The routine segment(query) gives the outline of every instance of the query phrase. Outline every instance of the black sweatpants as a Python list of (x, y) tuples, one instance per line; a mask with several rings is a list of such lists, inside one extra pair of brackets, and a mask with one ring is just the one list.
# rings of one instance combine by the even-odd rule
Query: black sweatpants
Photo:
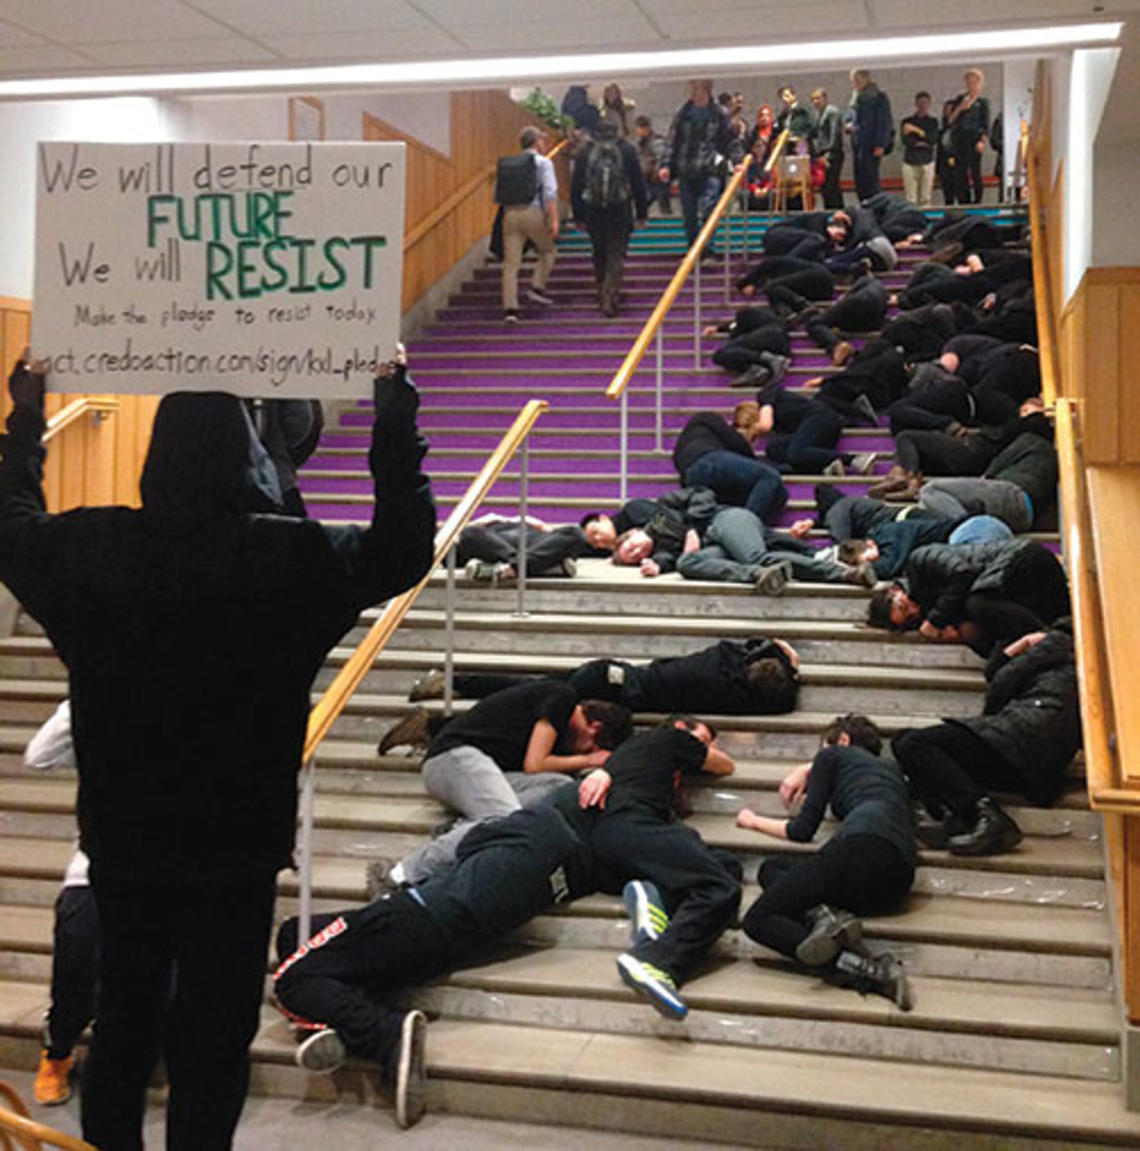
[(810, 930), (805, 913), (822, 903), (860, 915), (886, 914), (897, 909), (913, 885), (914, 867), (894, 843), (875, 835), (834, 836), (817, 851), (807, 856), (772, 856), (762, 864), (759, 876), (763, 891), (742, 919), (742, 928), (749, 938), (791, 958)]
[(751, 366), (762, 362), (761, 354), (765, 352), (786, 356), (790, 350), (790, 340), (782, 325), (776, 323), (768, 326), (750, 330), (739, 335), (735, 335), (712, 355), (713, 362), (729, 371), (742, 371)]
[(842, 432), (843, 421), (838, 412), (827, 403), (788, 392), (781, 392), (776, 410), (778, 414), (778, 431), (768, 437), (765, 450), (767, 458), (778, 465), (785, 465), (794, 472), (821, 473), (826, 466), (838, 458), (850, 463), (850, 454), (836, 452), (835, 446)]
[(994, 790), (1024, 792), (1026, 784), (1011, 767), (984, 741), (967, 728), (953, 723), (943, 723), (927, 728), (905, 730), (892, 739), (892, 748), (896, 759), (910, 783), (913, 792), (934, 818), (941, 819), (948, 811), (965, 823), (971, 823), (975, 817), (977, 801), (986, 793)]
[(777, 310), (801, 311), (809, 303), (830, 300), (834, 290), (834, 278), (822, 264), (812, 264), (798, 271), (769, 280), (766, 289), (766, 295), (772, 307)]
[[(145, 1093), (161, 1047), (170, 1086), (167, 1109), (167, 1151), (227, 1151), (244, 1102), (248, 1080), (248, 1049), (258, 1028), (275, 891), (274, 873), (230, 875), (217, 879), (178, 877), (163, 880), (102, 875), (96, 861), (92, 861), (91, 880), (101, 927), (101, 953), (94, 1037), (82, 1084), (82, 1136), (104, 1151), (132, 1151), (141, 1148)], [(177, 975), (173, 998), (167, 1003), (174, 971)]]
[[(519, 562), (519, 548), (523, 527), (518, 521), (466, 526), (459, 535), (457, 561), (461, 566), (472, 559), (515, 565)], [(549, 530), (543, 530), (527, 525), (526, 530), (528, 574), (541, 575), (557, 568), (566, 558), (575, 558), (587, 550), (588, 544), (581, 528), (576, 525), (565, 525)]]
[(298, 948), (296, 918), (285, 921), (278, 934), (276, 947), (280, 963), (273, 980), (277, 1000), (297, 1022), (334, 1027), (350, 1053), (385, 1065), (398, 1042), (403, 1013), (389, 1006), (386, 999), (403, 987), (424, 982), (441, 973), (477, 943), (468, 933), (458, 936), (438, 923), (413, 894), (400, 892), (356, 910), (313, 918), (312, 935), (302, 950)]
[(616, 895), (630, 879), (650, 879), (661, 891), (670, 915), (669, 927), (657, 940), (644, 942), (631, 950), (636, 957), (669, 973), (679, 983), (685, 981), (738, 912), (741, 888), (695, 831), (679, 822), (668, 822), (646, 810), (632, 808), (603, 814), (592, 827), (591, 842), (600, 875), (605, 874)]
[(63, 1059), (70, 1055), (78, 1038), (94, 1017), (99, 949), (99, 922), (94, 895), (88, 885), (62, 887), (55, 905), (50, 1006), (45, 1021), (45, 1045), (48, 1057), (54, 1060)]
[(835, 332), (862, 333), (878, 330), (883, 324), (886, 314), (886, 293), (880, 282), (873, 277), (865, 277), (857, 282), (851, 289), (820, 316), (807, 325), (807, 333), (816, 345), (830, 352), (840, 342)]
[(996, 454), (995, 444), (977, 435), (958, 437), (949, 435), (943, 431), (925, 430), (904, 430), (896, 436), (896, 460), (908, 472), (937, 476), (980, 476)]

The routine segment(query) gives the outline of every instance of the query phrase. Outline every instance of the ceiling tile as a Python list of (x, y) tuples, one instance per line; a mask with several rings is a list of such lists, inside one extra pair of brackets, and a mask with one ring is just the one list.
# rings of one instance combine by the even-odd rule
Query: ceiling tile
[(44, 44), (43, 39), (19, 27), (4, 21), (0, 21), (0, 49), (19, 46), (27, 44)]
[(293, 0), (284, 3), (280, 0), (193, 0), (195, 7), (215, 17), (234, 29), (265, 42), (278, 37), (296, 34), (370, 31), (393, 25), (430, 26), (430, 22), (404, 0)]
[(462, 20), (452, 21), (448, 27), (474, 51), (488, 53), (520, 51), (555, 53), (584, 48), (596, 49), (657, 48), (662, 44), (661, 36), (639, 11), (616, 16), (611, 13), (605, 20), (568, 19), (565, 12), (558, 18), (532, 19), (528, 8), (525, 20), (517, 16), (508, 23), (468, 23), (466, 10)]
[[(1036, 22), (1053, 19), (1082, 17), (1088, 19), (1101, 19), (1105, 14), (1095, 12), (1093, 0), (1020, 0), (1015, 4), (997, 4), (990, 0), (956, 0), (951, 9), (943, 0), (869, 0), (876, 28), (893, 29), (912, 26), (917, 29), (960, 27), (967, 25)], [(1140, 8), (1140, 0), (1107, 0), (1106, 7), (1109, 13)]]
[(45, 0), (0, 0), (0, 20), (6, 20), (26, 30), (62, 44), (80, 44), (86, 40), (112, 41), (153, 40), (176, 38), (214, 38), (227, 35), (228, 29), (176, 0)]
[(824, 0), (806, 5), (785, 4), (766, 6), (757, 14), (754, 6), (750, 5), (749, 18), (741, 20), (742, 10), (733, 3), (715, 3), (710, 6), (675, 4), (670, 0), (645, 4), (646, 8), (664, 34), (675, 40), (707, 42), (720, 33), (719, 42), (746, 43), (762, 43), (773, 37), (795, 36), (816, 39), (824, 30), (828, 34), (862, 32), (868, 29), (866, 10), (863, 0)]
[(12, 76), (31, 76), (53, 71), (91, 70), (92, 62), (88, 57), (65, 48), (53, 45), (30, 45), (18, 49), (0, 48), (0, 73)]
[[(644, 19), (637, 4), (630, 0), (574, 0), (573, 4), (564, 0), (526, 0), (525, 4), (504, 0), (414, 0), (415, 6), (445, 26), (496, 25), (505, 30), (518, 23), (545, 24), (549, 21), (597, 24), (596, 32), (604, 36), (606, 22), (612, 21), (620, 24), (632, 18)], [(543, 40), (535, 42), (535, 48), (543, 48)]]
[(236, 64), (261, 64), (279, 62), (280, 58), (276, 53), (243, 38), (232, 36), (226, 38), (104, 43), (86, 43), (83, 50), (101, 65), (147, 69), (166, 67), (193, 67), (203, 65)]
[(414, 56), (424, 58), (456, 55), (455, 44), (442, 40), (439, 31), (426, 24), (421, 28), (389, 28), (381, 31), (299, 36), (270, 36), (265, 39), (265, 44), (290, 62), (329, 60), (386, 61)]

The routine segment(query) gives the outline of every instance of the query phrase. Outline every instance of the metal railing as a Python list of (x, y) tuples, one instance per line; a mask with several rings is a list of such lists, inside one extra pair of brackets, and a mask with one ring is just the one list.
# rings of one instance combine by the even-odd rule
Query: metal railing
[(97, 423), (118, 410), (119, 402), (114, 396), (89, 396), (77, 399), (66, 405), (46, 421), (46, 429), (42, 437), (44, 443), (48, 442), (69, 426), (87, 414), (92, 414)]
[[(624, 502), (627, 497), (628, 477), (628, 386), (651, 343), (655, 341), (656, 355), (655, 388), (655, 443), (658, 451), (663, 447), (663, 387), (664, 365), (663, 322), (692, 274), (694, 279), (693, 338), (693, 367), (699, 368), (701, 353), (701, 256), (743, 184), (748, 166), (746, 161), (737, 167), (694, 242), (683, 257), (668, 286), (606, 389), (605, 398), (620, 401), (619, 468), (620, 499)], [(786, 145), (789, 135), (787, 130), (779, 136), (765, 165), (765, 172), (770, 173)], [(725, 301), (729, 300), (729, 268), (731, 237), (727, 227), (724, 238)], [(748, 251), (748, 211), (744, 215), (744, 254)]]
[[(390, 601), (311, 711), (302, 759), (300, 813), (301, 824), (298, 849), (300, 880), (300, 939), (310, 938), (312, 895), (312, 850), (315, 794), (315, 773), (314, 760), (317, 749), (440, 564), (447, 563), (445, 671), (444, 709), (450, 713), (452, 698), (453, 645), (455, 586), (455, 550), (460, 533), (516, 452), (520, 461), (520, 518), (525, 524), (528, 497), (529, 453), (527, 438), (538, 418), (549, 406), (545, 400), (531, 400), (523, 407), (479, 473), (436, 534), (433, 561), (422, 579), (412, 588)], [(526, 531), (520, 533), (517, 573), (518, 613), (524, 615), (527, 571)]]

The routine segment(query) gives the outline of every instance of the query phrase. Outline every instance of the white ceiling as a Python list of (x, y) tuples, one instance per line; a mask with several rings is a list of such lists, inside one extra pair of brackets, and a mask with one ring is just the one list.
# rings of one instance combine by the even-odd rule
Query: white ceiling
[(1017, 0), (775, 0), (351, 0), (0, 0), (0, 75), (8, 78), (65, 74), (295, 65), (449, 58), (532, 51), (557, 52), (604, 48), (649, 49), (910, 31), (926, 31), (1108, 16), (1140, 10), (1140, 0)]

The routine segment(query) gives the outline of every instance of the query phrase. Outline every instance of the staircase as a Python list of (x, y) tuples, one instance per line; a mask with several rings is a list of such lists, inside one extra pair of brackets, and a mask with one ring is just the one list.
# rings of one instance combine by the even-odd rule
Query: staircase
[[(684, 1025), (666, 1023), (623, 988), (612, 962), (629, 938), (618, 900), (597, 896), (532, 921), (491, 958), (410, 995), (438, 1016), (429, 1033), (430, 1106), (470, 1114), (721, 1142), (802, 1148), (1132, 1146), (1140, 1142), (1140, 1120), (1122, 1110), (1120, 1039), (1100, 819), (1087, 810), (1078, 762), (1067, 795), (1053, 811), (1010, 805), (1027, 838), (1012, 855), (972, 860), (926, 851), (905, 913), (866, 922), (871, 945), (888, 945), (907, 962), (917, 1002), (913, 1011), (830, 987), (731, 932), (722, 937), (704, 973), (684, 988), (692, 1012)], [(633, 660), (694, 650), (718, 639), (764, 632), (790, 640), (802, 654), (804, 683), (797, 712), (775, 717), (714, 717), (738, 773), (695, 790), (693, 823), (710, 843), (738, 852), (746, 869), (745, 907), (756, 896), (756, 864), (764, 852), (804, 850), (737, 830), (732, 819), (741, 806), (777, 815), (779, 778), (814, 752), (822, 725), (839, 711), (865, 710), (890, 733), (981, 708), (982, 665), (970, 652), (864, 628), (865, 592), (856, 588), (792, 584), (781, 598), (757, 598), (747, 587), (657, 579), (588, 559), (575, 579), (534, 580), (520, 618), (513, 590), (460, 582), (456, 627), (457, 666), (463, 669), (554, 671), (603, 654)], [(662, 220), (638, 235), (628, 271), (625, 315), (609, 321), (592, 309), (587, 254), (578, 237), (567, 237), (550, 289), (560, 303), (507, 330), (499, 322), (497, 269), (480, 270), (410, 349), (441, 513), (451, 508), (524, 400), (539, 395), (552, 403), (531, 437), (529, 512), (560, 523), (617, 503), (617, 406), (602, 399), (604, 386), (667, 282), (680, 249), (676, 222)], [(0, 1054), (6, 1065), (33, 1066), (50, 968), (52, 905), (74, 833), (74, 778), (31, 778), (19, 762), (23, 745), (66, 691), (63, 669), (34, 622), (23, 616), (0, 650)], [(377, 738), (408, 710), (407, 687), (442, 658), (445, 583), (436, 576), (318, 753), (315, 907), (327, 910), (364, 899), (364, 863), (420, 842), (444, 813), (423, 791), (414, 757), (374, 755)], [(660, 493), (675, 482), (668, 456), (674, 432), (693, 409), (727, 409), (737, 398), (720, 371), (692, 360), (693, 289), (689, 287), (671, 316), (665, 342), (664, 451), (654, 436), (652, 352), (630, 395), (631, 495)], [(310, 511), (327, 520), (364, 520), (368, 501), (364, 459), (369, 411), (359, 404), (328, 431), (303, 480)], [(254, 1051), (253, 1091), (340, 1105), (376, 1102), (375, 1070), (353, 1066), (331, 1079), (308, 1077), (293, 1066), (289, 1030), (268, 1004)], [(330, 656), (315, 685), (319, 694), (377, 614), (371, 610)], [(702, 280), (702, 317), (712, 321), (724, 313), (723, 270)], [(491, 510), (517, 513), (518, 465), (490, 497)], [(788, 383), (829, 370), (815, 351), (799, 347)], [(890, 437), (872, 429), (848, 433), (851, 449), (891, 451)], [(818, 477), (792, 477), (790, 517), (806, 506)], [(296, 877), (282, 876), (280, 913), (295, 911)], [(857, 492), (867, 480), (842, 478), (840, 487)]]

